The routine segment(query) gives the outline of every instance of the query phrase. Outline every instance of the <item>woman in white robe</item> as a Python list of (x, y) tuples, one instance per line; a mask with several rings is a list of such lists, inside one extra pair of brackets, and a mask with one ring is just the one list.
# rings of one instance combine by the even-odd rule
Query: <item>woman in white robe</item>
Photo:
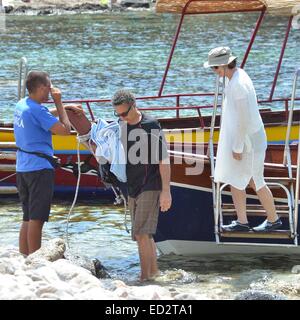
[(267, 213), (267, 219), (260, 225), (252, 229), (258, 232), (272, 231), (279, 228), (282, 224), (277, 214), (272, 194), (265, 182), (263, 174), (265, 154), (267, 147), (267, 140), (262, 120), (259, 112), (255, 90), (252, 82), (250, 78), (244, 70), (236, 67), (236, 57), (231, 54), (230, 48), (226, 47), (219, 47), (209, 51), (208, 60), (203, 67), (210, 67), (221, 77), (227, 77), (229, 81), (225, 89), (225, 97), (223, 105), (221, 126), (217, 154), (214, 181), (228, 184), (230, 185), (234, 204), (237, 212), (237, 219), (228, 225), (223, 225), (222, 229), (226, 231), (249, 231), (250, 227), (248, 222), (246, 210), (246, 188), (248, 184), (255, 190), (261, 202)]

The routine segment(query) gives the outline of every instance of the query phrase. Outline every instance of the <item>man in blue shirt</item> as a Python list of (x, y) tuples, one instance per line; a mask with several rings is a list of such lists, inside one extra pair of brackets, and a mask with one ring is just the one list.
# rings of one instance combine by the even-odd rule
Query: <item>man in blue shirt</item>
[[(22, 254), (28, 255), (41, 248), (42, 229), (45, 221), (48, 221), (53, 193), (54, 185), (54, 168), (47, 159), (30, 152), (37, 152), (52, 157), (54, 152), (52, 145), (52, 133), (60, 135), (70, 135), (71, 126), (65, 110), (61, 100), (61, 93), (59, 89), (52, 87), (50, 77), (46, 72), (38, 71), (32, 71), (27, 75), (26, 84), (29, 96), (19, 101), (16, 106), (14, 117), (14, 131), (16, 144), (19, 149), (17, 153), (16, 172), (17, 170), (17, 185), (19, 193), (19, 197), (22, 204), (23, 214), (23, 222), (20, 230), (19, 243), (19, 249)], [(50, 93), (54, 101), (56, 108), (50, 110), (41, 104), (48, 100)]]

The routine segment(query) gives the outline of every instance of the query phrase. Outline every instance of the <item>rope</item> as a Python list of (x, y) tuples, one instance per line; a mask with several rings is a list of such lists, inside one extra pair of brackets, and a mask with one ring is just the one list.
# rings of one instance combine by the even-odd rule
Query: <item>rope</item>
[(113, 186), (111, 186), (112, 189), (115, 195), (115, 200), (114, 204), (117, 205), (121, 204), (123, 201), (124, 207), (124, 215), (125, 213), (124, 219), (124, 223), (125, 229), (127, 233), (130, 233), (129, 229), (127, 225), (127, 214), (128, 212), (127, 207), (126, 200), (122, 192), (120, 190), (118, 194)]
[(124, 218), (124, 223), (125, 229), (128, 234), (130, 234), (129, 227), (128, 229), (127, 222), (127, 215), (128, 211), (125, 197), (124, 196), (121, 191), (120, 196), (123, 200), (124, 206), (125, 217)]
[(9, 178), (14, 176), (15, 175), (17, 174), (15, 173), (12, 174), (0, 180), (0, 182), (5, 181), (3, 180), (9, 179)]
[(67, 246), (70, 250), (69, 239), (69, 234), (68, 230), (69, 228), (69, 224), (71, 213), (72, 213), (77, 200), (79, 188), (81, 175), (81, 169), (80, 154), (79, 150), (80, 144), (80, 140), (78, 134), (77, 137), (77, 159), (78, 171), (78, 175), (75, 194), (73, 201), (67, 217), (66, 236), (66, 240)]
[[(71, 207), (67, 216), (66, 237), (66, 241), (68, 249), (70, 249), (69, 240), (69, 227), (70, 217), (74, 209), (77, 200), (80, 182), (81, 176), (81, 171), (80, 152), (79, 147), (80, 149), (80, 143), (83, 143), (88, 141), (88, 145), (91, 152), (94, 156), (96, 158), (95, 154), (91, 145), (90, 132), (88, 134), (84, 135), (78, 135), (77, 133), (77, 157), (78, 171), (78, 175), (75, 193), (73, 201)], [(115, 203), (113, 204), (121, 204), (122, 200), (124, 204), (124, 209), (125, 215), (124, 222), (125, 228), (127, 233), (130, 233), (129, 229), (127, 225), (127, 214), (128, 212), (127, 207), (126, 200), (124, 196), (120, 190), (120, 194), (117, 194), (117, 193), (113, 186), (111, 186), (116, 198), (115, 199)]]
[(87, 134), (83, 135), (77, 135), (77, 140), (81, 143), (88, 141), (90, 141), (91, 132), (89, 131)]
[[(81, 174), (80, 152), (79, 151), (80, 143), (83, 143), (88, 141), (88, 145), (90, 150), (95, 157), (95, 154), (91, 145), (90, 133), (81, 136), (77, 135), (77, 162), (78, 174), (75, 193), (73, 201), (67, 217), (66, 237), (66, 241), (68, 249), (70, 249), (69, 236), (69, 228), (70, 218), (75, 206), (77, 200), (80, 182)], [(121, 204), (121, 199), (123, 200), (124, 206), (125, 217), (124, 220), (125, 229), (127, 233), (131, 233), (130, 232), (127, 226), (127, 214), (128, 210), (127, 209), (126, 200), (121, 191), (119, 196), (113, 186), (111, 186), (116, 198), (115, 199), (115, 204)]]

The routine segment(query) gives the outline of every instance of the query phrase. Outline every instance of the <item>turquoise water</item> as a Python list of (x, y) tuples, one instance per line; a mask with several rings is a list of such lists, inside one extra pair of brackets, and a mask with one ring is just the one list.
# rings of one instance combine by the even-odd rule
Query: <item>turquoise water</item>
[[(6, 32), (0, 35), (0, 120), (12, 121), (13, 109), (17, 99), (18, 60), (23, 56), (27, 57), (30, 69), (43, 69), (51, 74), (54, 84), (62, 89), (64, 99), (91, 99), (110, 98), (117, 89), (125, 87), (134, 91), (137, 96), (157, 95), (179, 17), (178, 15), (160, 15), (146, 11), (144, 12), (108, 13), (96, 15), (42, 16), (6, 16)], [(193, 93), (214, 91), (214, 77), (210, 71), (203, 68), (202, 64), (206, 59), (207, 53), (211, 48), (221, 45), (229, 45), (241, 61), (257, 17), (257, 13), (231, 16), (227, 15), (191, 16), (186, 18), (167, 80), (164, 93)], [(259, 99), (268, 97), (276, 66), (275, 62), (279, 55), (287, 20), (275, 17), (267, 17), (258, 35), (251, 54), (246, 69), (254, 81)], [(299, 47), (300, 39), (300, 31), (292, 29), (275, 96), (290, 96), (293, 72), (300, 63)], [(96, 115), (111, 118), (112, 114), (109, 103), (92, 105)], [(171, 106), (175, 104), (174, 99), (165, 99), (162, 104), (151, 102), (139, 103), (142, 107), (158, 105)], [(212, 100), (182, 99), (183, 104), (199, 104)], [(159, 116), (172, 115), (173, 113), (160, 112)], [(196, 111), (188, 111), (190, 115)]]
[[(299, 264), (299, 256), (283, 255), (251, 255), (227, 255), (192, 257), (174, 256), (176, 255), (159, 256), (158, 262), (161, 273), (161, 278), (151, 284), (163, 286), (173, 292), (182, 293), (200, 294), (204, 299), (233, 299), (240, 291), (259, 286), (263, 286), (267, 280), (280, 281), (287, 281), (291, 275), (290, 271), (293, 266)], [(77, 254), (92, 258), (97, 257), (107, 269), (113, 280), (119, 279), (130, 285), (138, 285), (139, 263), (136, 243), (132, 241), (130, 235), (126, 232), (124, 224), (124, 214), (122, 208), (113, 206), (110, 202), (98, 199), (93, 201), (78, 201), (70, 218), (68, 237), (70, 249)], [(18, 245), (18, 234), (22, 216), (20, 204), (16, 199), (6, 199), (0, 198), (0, 246)], [(67, 217), (72, 201), (59, 201), (55, 200), (52, 206), (50, 221), (44, 226), (43, 241), (58, 237), (66, 238)], [(284, 293), (291, 299), (300, 299), (299, 290), (290, 290), (286, 287)], [(296, 284), (300, 277), (293, 279)]]

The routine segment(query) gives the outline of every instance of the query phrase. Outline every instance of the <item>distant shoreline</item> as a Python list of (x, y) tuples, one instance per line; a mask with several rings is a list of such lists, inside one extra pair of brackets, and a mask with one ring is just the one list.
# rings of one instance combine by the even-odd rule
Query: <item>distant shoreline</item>
[[(100, 0), (72, 1), (52, 1), (56, 3), (52, 5), (51, 1), (38, 1), (31, 0), (30, 3), (25, 3), (20, 0), (18, 1), (13, 0), (9, 1), (2, 0), (2, 8), (4, 8), (5, 13), (9, 15), (23, 15), (44, 16), (51, 15), (74, 14), (78, 14), (87, 13), (87, 14), (111, 12), (136, 11), (152, 11), (148, 4), (129, 4), (125, 5), (115, 4), (110, 8), (106, 5), (101, 4)], [(0, 1), (1, 6), (1, 0)]]

